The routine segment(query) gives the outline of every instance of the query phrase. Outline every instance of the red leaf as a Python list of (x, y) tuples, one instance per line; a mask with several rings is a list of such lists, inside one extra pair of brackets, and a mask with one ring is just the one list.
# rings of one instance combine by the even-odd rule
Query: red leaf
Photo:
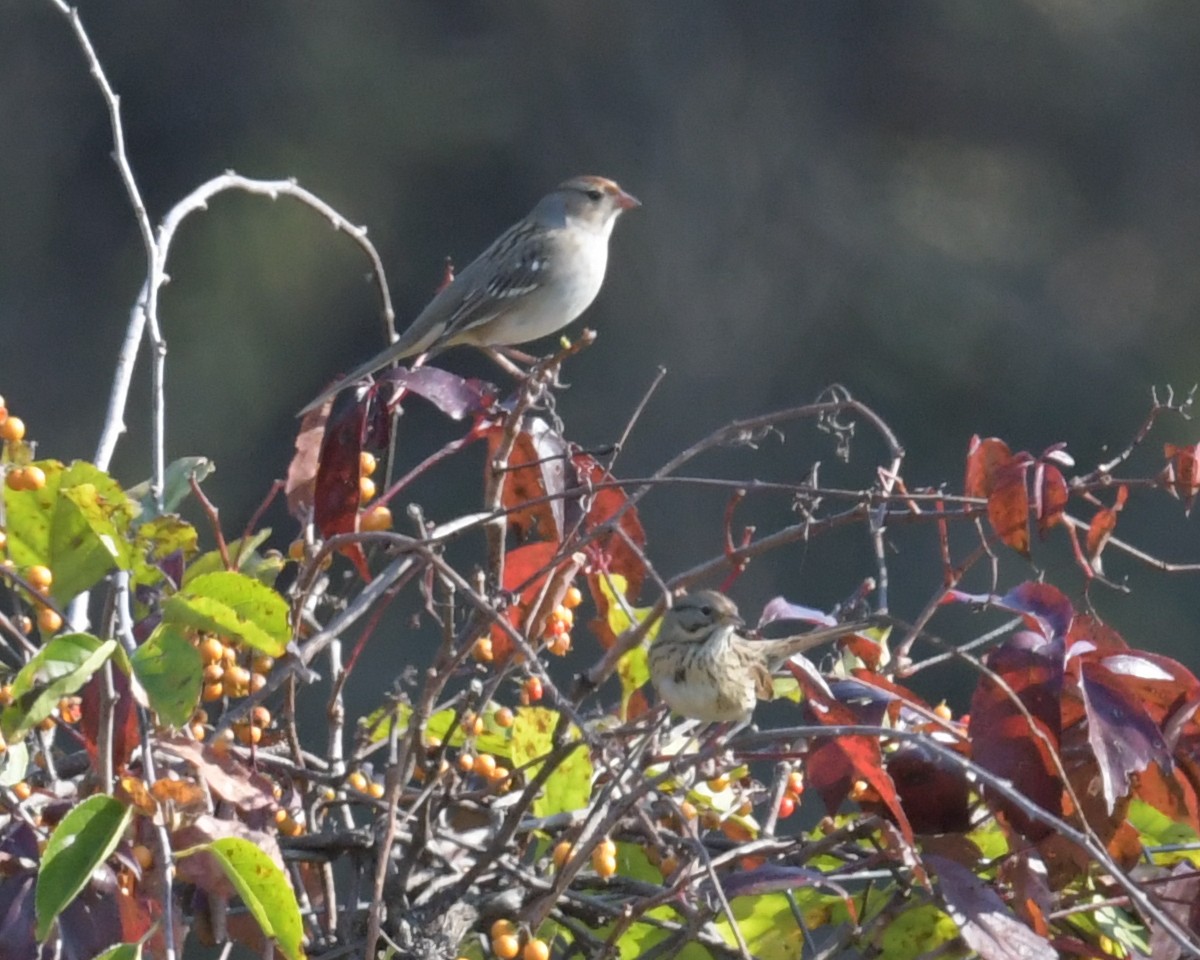
[(1100, 569), (1100, 556), (1113, 532), (1117, 522), (1117, 515), (1123, 508), (1128, 496), (1128, 489), (1124, 484), (1118, 487), (1114, 504), (1111, 508), (1101, 508), (1094, 516), (1089, 528), (1086, 539), (1086, 547), (1089, 561), (1095, 569)]
[[(359, 518), (361, 454), (365, 446), (386, 447), (390, 430), (390, 419), (385, 405), (371, 391), (365, 402), (343, 406), (339, 415), (327, 423), (322, 443), (313, 499), (313, 514), (316, 527), (323, 538), (356, 531)], [(366, 581), (370, 578), (364, 553), (356, 543), (340, 549)]]
[(1168, 462), (1161, 475), (1161, 482), (1174, 497), (1185, 500), (1185, 515), (1189, 515), (1195, 498), (1200, 491), (1200, 444), (1184, 447), (1179, 447), (1172, 444), (1164, 444), (1164, 455)]
[(998, 466), (1011, 460), (1012, 456), (1010, 449), (1004, 441), (994, 438), (982, 439), (977, 435), (972, 437), (968, 453), (964, 490), (966, 497), (989, 498), (994, 488), (994, 477)]
[[(1028, 799), (1053, 815), (1061, 815), (1063, 786), (1050, 753), (1058, 750), (1061, 728), (1060, 705), (1063, 682), (1062, 645), (1048, 640), (1032, 646), (1033, 634), (1026, 632), (1010, 639), (986, 658), (987, 665), (1014, 694), (1031, 717), (1035, 732), (1024, 714), (1005, 689), (988, 676), (981, 676), (972, 699), (970, 717), (972, 758), (988, 771), (1010, 782)], [(1032, 818), (1004, 798), (993, 795), (988, 801), (1003, 811), (1015, 828), (1035, 842), (1052, 832), (1050, 827)]]
[[(810, 749), (806, 759), (805, 771), (808, 782), (819, 794), (831, 815), (835, 812), (857, 781), (863, 781), (873, 790), (882, 809), (899, 828), (905, 840), (911, 845), (914, 841), (913, 830), (896, 790), (895, 784), (883, 765), (881, 745), (878, 738), (864, 735), (819, 738), (815, 747)], [(805, 709), (813, 721), (825, 725), (855, 725), (861, 720), (851, 707), (830, 697), (803, 668), (789, 662), (786, 666), (805, 691)]]
[(423, 398), (448, 417), (457, 421), (489, 410), (495, 402), (497, 390), (494, 385), (479, 379), (465, 379), (438, 367), (423, 366), (414, 368), (397, 367), (379, 375), (377, 383), (391, 383)]
[[(517, 600), (505, 611), (504, 616), (518, 631), (524, 632), (531, 607), (536, 602), (559, 548), (557, 542), (539, 541), (514, 549), (506, 554), (504, 568), (503, 589), (511, 592), (523, 587)], [(493, 653), (496, 663), (504, 663), (512, 653), (513, 647), (512, 640), (501, 627), (493, 624), (491, 633)]]
[[(610, 486), (592, 491), (585, 501), (587, 511), (583, 524), (584, 532), (590, 534), (619, 517), (616, 521), (617, 529), (600, 535), (593, 543), (590, 553), (594, 565), (604, 572), (620, 574), (626, 578), (628, 598), (639, 596), (646, 573), (646, 568), (641, 552), (646, 542), (646, 536), (636, 509), (628, 506), (628, 497), (620, 487)], [(573, 458), (576, 474), (580, 481), (593, 487), (613, 481), (612, 475), (590, 456), (578, 452)]]
[(994, 531), (1006, 545), (1028, 557), (1030, 548), (1029, 515), (1029, 501), (1026, 478), (1032, 459), (1027, 453), (1020, 453), (996, 465), (991, 479), (992, 491), (988, 497), (987, 509), (989, 520)]
[[(112, 675), (117, 699), (113, 709), (111, 746), (113, 767), (118, 772), (124, 771), (134, 750), (140, 747), (140, 730), (134, 701), (130, 688), (128, 675), (118, 670), (113, 670)], [(101, 672), (94, 675), (81, 690), (81, 716), (78, 728), (90, 757), (95, 761), (98, 755), (99, 722), (103, 712), (100, 707), (103, 676)]]
[(1043, 539), (1050, 529), (1061, 522), (1068, 499), (1068, 489), (1064, 476), (1055, 465), (1039, 461), (1034, 469), (1033, 488), (1035, 504), (1035, 514), (1037, 521), (1039, 534)]
[[(501, 505), (508, 511), (508, 524), (520, 539), (527, 539), (534, 536), (549, 540), (561, 540), (564, 534), (563, 503), (562, 496), (568, 485), (574, 485), (573, 470), (568, 477), (570, 454), (567, 442), (542, 419), (533, 418), (528, 421), (528, 429), (518, 433), (508, 459), (508, 466), (501, 489)], [(498, 425), (487, 431), (488, 463), (493, 462), (504, 436), (504, 429)]]

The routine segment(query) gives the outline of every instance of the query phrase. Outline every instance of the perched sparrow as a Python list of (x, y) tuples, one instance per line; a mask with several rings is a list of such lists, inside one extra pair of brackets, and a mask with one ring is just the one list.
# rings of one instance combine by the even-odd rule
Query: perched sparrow
[(527, 216), (510, 227), (432, 299), (399, 339), (334, 384), (300, 412), (307, 413), (350, 384), (401, 358), (466, 343), (483, 348), (523, 343), (554, 333), (573, 321), (592, 303), (602, 284), (606, 270), (609, 236), (620, 213), (640, 206), (640, 202), (609, 179), (593, 176), (579, 176), (563, 182), (556, 190), (542, 198)]
[(866, 622), (847, 623), (818, 629), (802, 635), (772, 640), (750, 640), (743, 634), (744, 624), (733, 601), (717, 591), (703, 590), (681, 596), (665, 614), (648, 656), (652, 681), (658, 693), (677, 714), (708, 722), (738, 721), (748, 723), (758, 699), (772, 698), (772, 672), (797, 653), (868, 626)]

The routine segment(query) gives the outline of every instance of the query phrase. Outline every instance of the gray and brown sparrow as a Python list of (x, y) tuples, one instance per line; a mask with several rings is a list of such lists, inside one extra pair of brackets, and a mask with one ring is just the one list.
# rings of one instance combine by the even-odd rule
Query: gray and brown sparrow
[(577, 318), (594, 301), (605, 277), (609, 238), (616, 220), (624, 212), (641, 204), (611, 180), (596, 176), (580, 176), (567, 180), (540, 200), (530, 213), (507, 230), (438, 293), (397, 340), (323, 392), (300, 412), (308, 413), (347, 386), (402, 358), (464, 344), (487, 348), (524, 343), (557, 332)]
[(673, 711), (685, 717), (710, 722), (748, 722), (758, 700), (773, 697), (772, 673), (795, 654), (870, 626), (867, 622), (846, 623), (817, 629), (803, 635), (771, 640), (750, 640), (744, 633), (745, 626), (734, 603), (726, 595), (710, 589), (683, 594), (663, 616), (657, 636), (649, 648), (648, 660), (653, 686)]

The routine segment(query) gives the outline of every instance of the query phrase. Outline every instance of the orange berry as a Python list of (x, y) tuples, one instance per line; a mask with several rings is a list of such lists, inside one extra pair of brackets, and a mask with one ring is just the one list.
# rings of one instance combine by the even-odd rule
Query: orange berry
[(730, 777), (726, 774), (722, 774), (707, 781), (708, 788), (715, 793), (722, 792), (730, 786)]
[(257, 746), (261, 741), (263, 733), (262, 728), (248, 724), (239, 724), (235, 726), (236, 734), (243, 744), (250, 746)]
[(81, 719), (82, 713), (81, 697), (71, 696), (60, 699), (58, 707), (60, 720), (65, 723), (70, 724), (76, 723)]
[(44, 565), (38, 564), (30, 566), (25, 572), (25, 577), (31, 587), (35, 590), (43, 593), (48, 590), (53, 581), (53, 576), (51, 570)]
[(563, 624), (566, 628), (570, 628), (574, 623), (574, 615), (571, 609), (563, 605), (555, 609), (554, 616), (555, 622)]
[(376, 494), (376, 485), (370, 478), (365, 476), (360, 478), (359, 483), (359, 492), (361, 501), (366, 502), (372, 499)]
[(221, 657), (223, 663), (227, 666), (232, 666), (237, 663), (238, 653), (236, 647), (223, 643)]
[(265, 675), (257, 673), (252, 673), (250, 677), (248, 688), (251, 693), (255, 693), (265, 687), (267, 680)]
[(371, 532), (379, 532), (393, 529), (393, 516), (389, 508), (380, 504), (371, 507), (361, 515), (359, 525), (360, 531)]
[(805, 784), (803, 774), (798, 770), (790, 773), (788, 777), (787, 786), (788, 791), (798, 798), (802, 795), (805, 789)]
[(142, 844), (135, 844), (132, 848), (132, 853), (135, 859), (143, 870), (149, 870), (154, 863), (154, 855), (150, 848)]
[(19, 632), (26, 635), (32, 632), (33, 626), (33, 621), (27, 615), (21, 614), (11, 619), (14, 625)]
[(369, 476), (373, 474), (377, 467), (377, 461), (374, 455), (367, 451), (361, 451), (359, 461), (360, 476)]
[(617, 862), (615, 857), (593, 857), (593, 866), (596, 872), (602, 879), (606, 879), (614, 875), (617, 871)]
[(933, 712), (936, 716), (945, 721), (950, 721), (953, 717), (953, 712), (943, 699), (933, 710)]
[(675, 874), (679, 867), (679, 859), (673, 854), (668, 854), (662, 858), (660, 865), (660, 871), (665, 879)]
[(46, 483), (46, 476), (44, 470), (37, 466), (31, 464), (24, 469), (24, 489), (34, 491), (42, 489)]
[(573, 609), (581, 604), (583, 598), (581, 590), (572, 584), (567, 590), (563, 599), (563, 605), (569, 609)]
[(785, 819), (793, 815), (796, 809), (796, 802), (794, 796), (786, 792), (779, 802), (778, 813), (779, 817)]
[(231, 694), (235, 696), (244, 695), (247, 690), (251, 676), (249, 670), (235, 663), (226, 668), (224, 681)]
[(488, 775), (488, 779), (494, 783), (498, 784), (502, 783), (511, 775), (511, 771), (505, 766), (497, 764), (492, 772)]
[(265, 728), (270, 725), (272, 718), (269, 710), (260, 705), (253, 708), (251, 712), (251, 724), (258, 727)]
[(205, 683), (202, 689), (202, 700), (205, 702), (211, 702), (221, 699), (224, 695), (224, 687), (222, 683), (219, 682), (215, 683)]
[(207, 734), (207, 729), (203, 723), (196, 722), (191, 725), (190, 730), (194, 739), (202, 742)]
[(24, 422), (19, 418), (8, 415), (0, 425), (0, 439), (11, 442), (17, 442), (23, 439), (25, 435), (26, 429)]
[(473, 771), (475, 774), (485, 778), (490, 779), (494, 776), (497, 769), (497, 763), (495, 757), (489, 754), (480, 754), (474, 758)]
[(552, 861), (557, 869), (561, 869), (567, 862), (570, 858), (573, 852), (573, 845), (570, 841), (562, 840), (554, 846), (552, 853)]
[(489, 930), (490, 935), (490, 939), (495, 940), (503, 936), (516, 934), (517, 930), (516, 926), (511, 920), (502, 918), (494, 921)]
[(56, 633), (63, 627), (63, 618), (53, 609), (47, 607), (43, 607), (38, 610), (37, 617), (38, 626), (40, 631), (45, 634), (51, 634)]
[(251, 669), (253, 673), (263, 675), (269, 674), (274, 665), (275, 659), (269, 655), (259, 654), (254, 657), (252, 661)]
[(522, 953), (522, 960), (549, 960), (550, 954), (550, 947), (546, 942), (540, 939), (534, 938), (527, 942)]
[(358, 792), (364, 792), (367, 788), (368, 782), (366, 777), (361, 771), (355, 770), (350, 773), (347, 778), (347, 784), (354, 790)]
[(501, 960), (515, 960), (519, 955), (521, 950), (519, 938), (514, 934), (505, 934), (493, 939), (491, 943), (493, 953)]
[(306, 547), (305, 542), (301, 539), (296, 539), (289, 544), (287, 552), (289, 559), (299, 563), (304, 559)]
[(27, 800), (32, 795), (32, 789), (28, 782), (22, 780), (12, 785), (12, 791), (19, 801)]
[(10, 684), (0, 685), (0, 706), (7, 706), (13, 702), (12, 685)]
[(473, 771), (475, 758), (470, 753), (460, 753), (456, 762), (461, 772), (465, 773), (469, 773)]
[(385, 790), (384, 783), (373, 781), (368, 784), (366, 791), (367, 795), (373, 799), (380, 799), (384, 796)]
[(215, 683), (219, 681), (224, 677), (225, 669), (223, 665), (219, 662), (210, 663), (204, 668), (203, 675), (204, 680), (209, 683)]
[(3, 550), (5, 548), (7, 540), (7, 535), (4, 530), (0, 529), (0, 550)]
[(57, 725), (57, 719), (53, 714), (43, 719), (38, 725), (38, 728), (44, 732), (50, 732), (54, 730)]
[(544, 691), (541, 679), (538, 676), (528, 677), (523, 686), (523, 691), (530, 702), (535, 702), (542, 699)]
[(200, 641), (198, 645), (198, 649), (205, 663), (211, 664), (216, 663), (221, 660), (225, 647), (216, 636), (210, 634), (204, 636)]
[(691, 821), (696, 819), (698, 815), (697, 809), (693, 803), (687, 800), (680, 801), (679, 808), (681, 813), (685, 819)]
[(720, 828), (726, 837), (736, 843), (746, 843), (753, 839), (753, 835), (749, 829), (737, 821), (732, 819), (724, 821), (720, 824)]
[(494, 653), (493, 644), (491, 638), (486, 635), (477, 639), (473, 645), (472, 650), (472, 655), (475, 660), (482, 663), (491, 663), (494, 659)]
[(506, 729), (512, 727), (515, 721), (515, 716), (511, 708), (507, 707), (502, 707), (497, 709), (494, 715), (494, 720), (497, 726)]

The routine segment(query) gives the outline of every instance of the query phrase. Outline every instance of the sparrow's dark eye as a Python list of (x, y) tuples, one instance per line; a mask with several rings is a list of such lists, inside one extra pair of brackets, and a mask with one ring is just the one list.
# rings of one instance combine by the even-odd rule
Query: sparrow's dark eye
[(595, 189), (586, 190), (586, 196), (595, 203), (602, 199), (603, 195), (602, 191)]
[(712, 607), (707, 605), (703, 605), (700, 609), (701, 614), (705, 617), (711, 617), (713, 613)]

